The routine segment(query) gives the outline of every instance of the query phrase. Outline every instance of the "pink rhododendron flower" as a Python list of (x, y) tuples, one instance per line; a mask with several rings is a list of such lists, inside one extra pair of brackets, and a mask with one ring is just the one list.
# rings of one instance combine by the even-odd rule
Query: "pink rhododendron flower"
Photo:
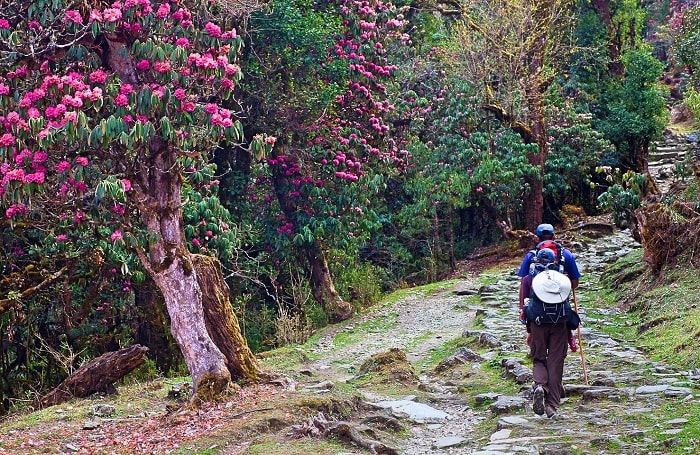
[(223, 78), (222, 80), (221, 78), (220, 84), (223, 89), (229, 89), (229, 90), (234, 88), (234, 82), (227, 78)]
[(29, 149), (23, 149), (19, 154), (15, 156), (15, 162), (20, 165), (24, 165), (25, 160), (31, 161), (33, 154)]
[(0, 137), (0, 147), (6, 147), (14, 144), (15, 140), (14, 136), (10, 133), (6, 133), (1, 136)]
[(0, 95), (8, 95), (10, 92), (10, 87), (4, 84), (0, 83)]
[(23, 204), (14, 204), (6, 210), (6, 217), (8, 218), (12, 218), (17, 215), (22, 215), (28, 213), (28, 208)]
[(122, 13), (120, 9), (114, 8), (108, 8), (103, 11), (103, 17), (105, 22), (115, 22), (121, 19), (122, 17)]
[(89, 74), (89, 79), (91, 83), (105, 83), (107, 79), (107, 75), (103, 70), (99, 69)]
[(5, 19), (0, 19), (0, 29), (9, 29), (10, 27), (9, 21), (8, 21)]
[(127, 95), (133, 93), (134, 89), (132, 85), (127, 83), (124, 83), (120, 88), (120, 94)]
[(126, 179), (121, 179), (121, 181), (124, 191), (127, 192), (130, 190), (132, 185), (131, 184), (130, 180)]
[(175, 44), (178, 46), (188, 48), (190, 45), (189, 40), (186, 38), (182, 37), (177, 39)]
[(114, 242), (120, 240), (124, 239), (123, 238), (122, 232), (120, 230), (116, 230), (110, 235), (110, 239)]
[(89, 162), (88, 158), (86, 157), (78, 157), (77, 159), (76, 157), (76, 162), (80, 165), (85, 167), (88, 166)]
[(117, 106), (127, 106), (128, 104), (128, 98), (125, 94), (120, 94), (115, 97), (114, 104)]
[(116, 204), (112, 207), (112, 211), (117, 214), (121, 216), (123, 216), (125, 212), (125, 207), (121, 205), (117, 204)]
[(168, 17), (170, 13), (170, 6), (166, 3), (162, 3), (159, 7), (156, 13), (156, 17), (163, 19)]
[(20, 116), (17, 112), (13, 111), (7, 114), (6, 119), (10, 124), (15, 124), (19, 122), (20, 120)]
[(221, 28), (217, 25), (210, 22), (205, 25), (205, 29), (212, 37), (216, 38), (221, 36)]
[(73, 216), (73, 220), (76, 224), (80, 224), (83, 221), (87, 219), (86, 214), (80, 210), (76, 212), (77, 213)]
[(186, 112), (191, 112), (195, 110), (196, 106), (196, 104), (194, 102), (190, 101), (183, 101), (181, 105), (182, 110)]
[(45, 162), (48, 158), (48, 153), (44, 151), (38, 151), (34, 153), (33, 162), (33, 163), (38, 164)]
[(100, 23), (104, 20), (103, 19), (101, 11), (97, 10), (98, 9), (93, 9), (90, 14), (89, 22), (96, 22)]
[(13, 169), (5, 173), (4, 180), (7, 181), (16, 181), (23, 182), (25, 178), (25, 171), (22, 169)]
[(66, 242), (68, 239), (67, 235), (65, 234), (61, 234), (56, 237), (56, 241), (60, 243), (62, 242)]
[(158, 61), (153, 63), (153, 69), (158, 72), (161, 73), (165, 73), (171, 70), (171, 66), (170, 62), (164, 61)]
[(65, 15), (66, 21), (78, 24), (82, 24), (83, 23), (83, 19), (78, 10), (68, 10)]
[(176, 99), (181, 100), (185, 98), (186, 96), (186, 92), (185, 90), (181, 88), (177, 88), (174, 92), (174, 96)]
[(25, 176), (24, 183), (28, 184), (30, 183), (43, 184), (45, 180), (45, 174), (42, 172), (37, 172), (32, 174), (28, 174)]
[(71, 164), (67, 161), (63, 160), (58, 163), (56, 167), (57, 172), (61, 173), (69, 171), (71, 168)]
[(136, 68), (142, 71), (145, 71), (149, 69), (150, 67), (150, 63), (148, 60), (144, 59), (143, 59), (136, 64)]

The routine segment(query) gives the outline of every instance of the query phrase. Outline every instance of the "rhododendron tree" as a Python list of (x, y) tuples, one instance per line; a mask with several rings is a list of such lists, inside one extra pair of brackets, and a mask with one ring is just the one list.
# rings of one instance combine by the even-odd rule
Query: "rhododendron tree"
[(283, 257), (291, 251), (303, 258), (313, 297), (323, 307), (330, 321), (344, 320), (352, 315), (352, 307), (340, 296), (333, 283), (326, 255), (331, 248), (357, 249), (356, 235), (361, 236), (362, 215), (370, 213), (368, 195), (376, 194), (380, 173), (401, 171), (406, 166), (407, 156), (402, 144), (391, 134), (387, 119), (393, 115), (393, 107), (386, 98), (386, 85), (396, 67), (391, 60), (391, 46), (401, 46), (406, 38), (402, 31), (405, 22), (400, 8), (381, 0), (345, 1), (315, 3), (303, 0), (275, 0), (269, 4), (269, 10), (256, 13), (251, 20), (251, 41), (244, 67), (249, 73), (244, 80), (246, 99), (251, 106), (249, 126), (253, 132), (266, 131), (277, 139), (263, 167), (256, 167), (251, 195), (268, 204), (266, 214), (274, 231), (269, 233), (277, 254)]
[[(184, 182), (206, 163), (209, 152), (220, 144), (242, 142), (242, 127), (232, 111), (221, 106), (222, 101), (231, 97), (242, 73), (235, 61), (242, 42), (231, 22), (211, 18), (231, 16), (215, 9), (223, 3), (137, 0), (88, 3), (56, 0), (51, 2), (19, 1), (4, 5), (0, 15), (0, 143), (1, 198), (5, 216), (14, 224), (43, 219), (54, 242), (70, 243), (86, 228), (107, 241), (135, 252), (164, 297), (171, 322), (171, 330), (182, 351), (199, 398), (215, 397), (226, 389), (232, 379), (258, 379), (259, 368), (246, 345), (228, 301), (228, 290), (215, 260), (190, 253), (185, 240), (181, 192)], [(58, 221), (52, 225), (47, 220), (51, 215)]]

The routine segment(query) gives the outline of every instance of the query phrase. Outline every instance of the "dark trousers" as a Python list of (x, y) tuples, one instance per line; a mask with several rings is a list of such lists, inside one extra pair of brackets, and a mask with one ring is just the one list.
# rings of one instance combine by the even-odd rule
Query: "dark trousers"
[(543, 386), (546, 392), (546, 399), (545, 404), (551, 406), (555, 409), (559, 407), (563, 389), (562, 379), (563, 375), (564, 361), (567, 355), (569, 331), (564, 323), (538, 325), (533, 322), (530, 326), (531, 337), (530, 346), (530, 354), (533, 361), (533, 378), (535, 383)]

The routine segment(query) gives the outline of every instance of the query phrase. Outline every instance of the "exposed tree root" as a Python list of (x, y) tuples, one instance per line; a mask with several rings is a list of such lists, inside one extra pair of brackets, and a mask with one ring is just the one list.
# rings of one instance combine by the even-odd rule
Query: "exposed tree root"
[(325, 438), (336, 437), (346, 442), (350, 443), (368, 450), (373, 454), (384, 455), (400, 455), (397, 449), (390, 447), (379, 441), (363, 437), (354, 424), (346, 421), (329, 421), (321, 411), (319, 413), (302, 424), (293, 426), (286, 436), (294, 438), (309, 437), (323, 437)]

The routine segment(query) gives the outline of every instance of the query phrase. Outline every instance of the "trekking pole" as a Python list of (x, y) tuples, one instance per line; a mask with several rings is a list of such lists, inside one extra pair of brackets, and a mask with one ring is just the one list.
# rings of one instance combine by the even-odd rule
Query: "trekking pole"
[[(587, 370), (582, 341), (580, 322), (578, 328), (577, 326), (577, 331), (579, 347), (582, 364), (584, 379), (585, 385), (589, 385), (588, 377), (587, 374)], [(578, 315), (578, 311), (577, 300), (575, 290), (572, 289), (573, 298), (574, 306), (574, 310)]]

